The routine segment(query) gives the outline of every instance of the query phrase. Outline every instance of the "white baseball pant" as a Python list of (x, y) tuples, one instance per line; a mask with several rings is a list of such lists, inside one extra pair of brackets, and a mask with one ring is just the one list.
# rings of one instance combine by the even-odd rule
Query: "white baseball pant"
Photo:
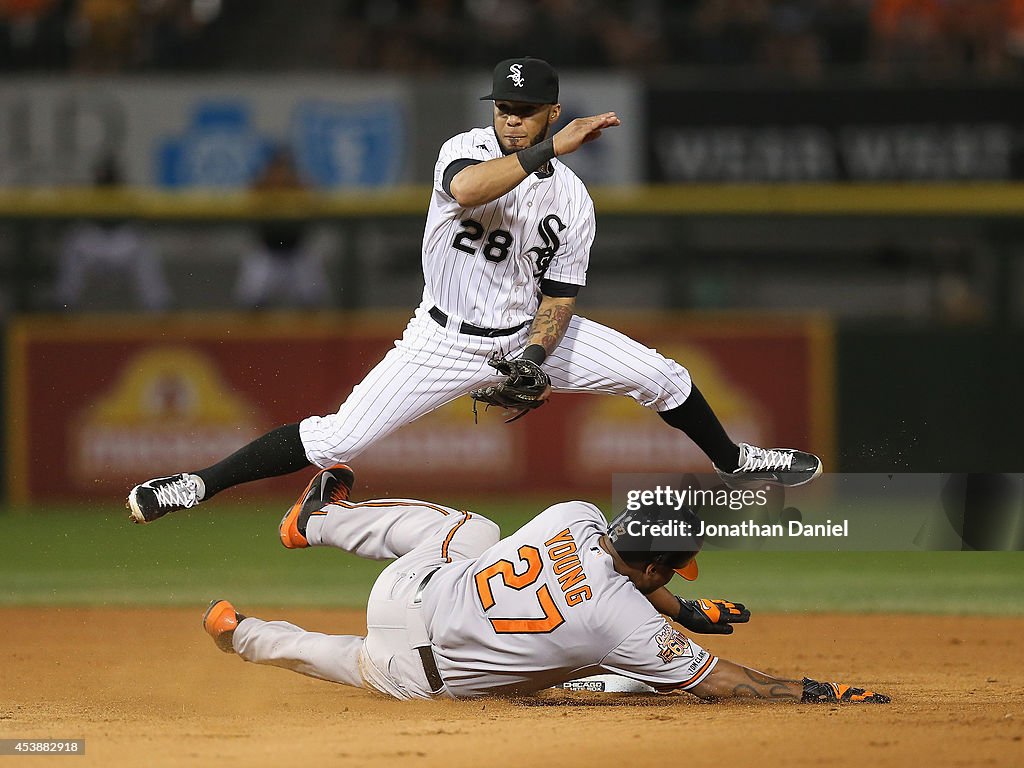
[[(495, 351), (511, 358), (521, 353), (528, 341), (529, 325), (509, 336), (490, 338), (459, 333), (460, 319), (450, 317), (444, 328), (427, 314), (431, 304), (425, 300), (417, 309), (400, 340), (356, 387), (334, 415), (309, 417), (300, 422), (300, 435), (309, 461), (322, 468), (351, 461), (374, 442), (431, 411), (479, 387), (501, 380), (486, 361)], [(600, 393), (629, 396), (642, 405), (660, 412), (680, 406), (691, 393), (690, 374), (683, 366), (611, 328), (577, 315), (572, 318), (563, 340), (543, 365), (555, 391)]]
[(432, 692), (418, 648), (429, 644), (416, 595), (425, 576), (444, 564), (477, 557), (500, 539), (499, 526), (480, 515), (420, 501), (393, 499), (328, 505), (325, 514), (311, 516), (305, 533), (311, 546), (332, 546), (369, 559), (396, 559), (377, 578), (367, 604), (367, 633), (365, 637), (312, 633), (285, 621), (266, 621), (249, 617), (240, 622), (233, 636), (233, 648), (245, 661), (282, 667), (314, 678), (368, 688), (399, 699), (449, 697), (446, 689)]

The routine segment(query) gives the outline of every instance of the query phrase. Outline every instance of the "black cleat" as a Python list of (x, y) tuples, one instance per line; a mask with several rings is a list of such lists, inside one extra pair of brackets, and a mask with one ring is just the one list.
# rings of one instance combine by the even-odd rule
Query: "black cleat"
[(202, 501), (205, 490), (201, 479), (194, 475), (185, 473), (171, 476), (152, 479), (133, 488), (129, 495), (127, 503), (132, 521), (141, 524), (151, 522), (171, 512), (193, 507)]
[(822, 473), (822, 464), (819, 458), (812, 454), (794, 449), (782, 448), (765, 449), (745, 443), (740, 443), (739, 466), (734, 472), (726, 472), (716, 468), (718, 475), (727, 485), (734, 486), (762, 482), (791, 487), (802, 485), (811, 481)]

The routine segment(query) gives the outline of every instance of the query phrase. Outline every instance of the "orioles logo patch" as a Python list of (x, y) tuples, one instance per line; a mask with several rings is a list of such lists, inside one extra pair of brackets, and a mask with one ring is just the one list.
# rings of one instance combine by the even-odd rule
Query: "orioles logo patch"
[(663, 662), (668, 663), (677, 658), (692, 658), (693, 654), (688, 639), (672, 627), (666, 622), (663, 628), (655, 635), (654, 639), (660, 649), (658, 656)]

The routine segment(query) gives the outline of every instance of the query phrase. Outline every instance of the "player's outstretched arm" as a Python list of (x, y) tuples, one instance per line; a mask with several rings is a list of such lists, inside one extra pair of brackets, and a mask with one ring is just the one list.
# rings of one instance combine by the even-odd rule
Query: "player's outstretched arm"
[(527, 178), (528, 174), (514, 153), (513, 154), (469, 166), (463, 169), (452, 178), (450, 185), (451, 194), (459, 205), (466, 209), (489, 203), (506, 194)]
[(452, 178), (449, 188), (453, 197), (461, 207), (470, 208), (491, 202), (506, 194), (528, 177), (536, 168), (531, 157), (537, 157), (536, 166), (541, 166), (552, 156), (560, 156), (572, 153), (584, 144), (599, 138), (603, 129), (620, 125), (620, 120), (613, 111), (599, 115), (574, 119), (552, 137), (536, 145), (505, 156), (469, 166), (463, 169)]
[(884, 704), (890, 703), (890, 696), (838, 683), (820, 682), (807, 678), (798, 681), (774, 677), (724, 659), (719, 659), (714, 669), (701, 683), (688, 690), (703, 699), (712, 700), (732, 698), (751, 698), (775, 702), (832, 703), (861, 703)]
[(719, 659), (713, 671), (698, 685), (689, 691), (701, 698), (710, 700), (741, 697), (777, 701), (800, 701), (803, 694), (803, 684), (798, 681), (776, 678), (724, 659)]

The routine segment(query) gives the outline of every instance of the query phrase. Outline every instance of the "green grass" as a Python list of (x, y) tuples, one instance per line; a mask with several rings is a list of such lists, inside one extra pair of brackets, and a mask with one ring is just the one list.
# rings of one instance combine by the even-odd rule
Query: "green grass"
[[(366, 561), (332, 549), (289, 551), (281, 547), (276, 532), (280, 506), (268, 505), (267, 511), (216, 504), (145, 526), (129, 525), (124, 509), (57, 509), (0, 513), (0, 605), (202, 605), (212, 597), (225, 596), (242, 605), (362, 607), (375, 577), (386, 563)], [(755, 611), (900, 611), (959, 614), (1024, 614), (1024, 553), (896, 552), (852, 553), (707, 552), (700, 557), (701, 579), (692, 586), (676, 578), (670, 586), (686, 595), (729, 598), (744, 602)], [(544, 504), (493, 502), (475, 505), (510, 533), (528, 517), (521, 510), (541, 510)]]
[[(141, 604), (146, 605), (195, 605), (220, 595), (242, 603), (272, 605), (363, 606), (376, 576), (387, 562), (365, 560), (334, 549), (286, 550), (281, 546), (276, 529), (286, 502), (250, 507), (212, 504), (144, 526), (131, 525), (123, 507), (8, 510), (0, 514), (0, 604), (73, 605)], [(498, 505), (496, 520), (504, 530), (515, 530), (528, 516)], [(544, 505), (519, 505), (519, 509), (542, 509)]]

